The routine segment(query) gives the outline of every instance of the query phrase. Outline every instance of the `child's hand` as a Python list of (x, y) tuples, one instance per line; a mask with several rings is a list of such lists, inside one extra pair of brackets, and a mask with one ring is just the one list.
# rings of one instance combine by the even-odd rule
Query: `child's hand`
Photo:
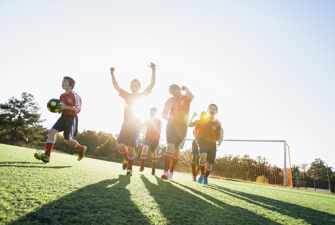
[(115, 68), (113, 67), (112, 68), (111, 66), (110, 71), (112, 74), (115, 70)]
[(184, 91), (188, 88), (186, 86), (182, 86), (181, 89), (183, 91)]
[(152, 69), (156, 69), (156, 65), (154, 63), (150, 62), (150, 65), (147, 65)]
[(62, 111), (66, 110), (67, 106), (64, 104), (58, 104), (57, 107), (60, 111)]
[(194, 112), (193, 117), (197, 116), (197, 114), (198, 113)]

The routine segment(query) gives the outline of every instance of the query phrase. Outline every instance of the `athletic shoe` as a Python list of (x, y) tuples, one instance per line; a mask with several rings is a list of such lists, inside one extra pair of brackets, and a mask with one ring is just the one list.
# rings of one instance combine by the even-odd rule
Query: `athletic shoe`
[(192, 176), (192, 181), (197, 181), (196, 178), (196, 176)]
[(204, 179), (204, 174), (201, 174), (198, 179), (198, 183), (203, 183)]
[(127, 169), (128, 165), (128, 159), (125, 159), (123, 162), (122, 168), (123, 170)]
[(83, 150), (81, 151), (79, 151), (78, 157), (78, 161), (82, 160), (84, 157), (87, 150), (87, 147), (85, 146), (83, 146)]
[(168, 171), (168, 179), (171, 181), (173, 178), (173, 172)]
[(208, 185), (208, 178), (204, 178), (204, 182), (203, 183), (204, 185)]
[(144, 167), (142, 165), (139, 170), (141, 172), (143, 172), (144, 171)]
[(131, 169), (127, 169), (127, 171), (126, 175), (132, 176), (132, 170)]
[(49, 163), (50, 162), (50, 158), (47, 154), (43, 153), (42, 154), (36, 153), (35, 152), (34, 156), (36, 159), (41, 160), (45, 163)]
[(167, 171), (163, 171), (165, 172), (161, 175), (161, 179), (166, 180), (170, 179), (168, 177), (168, 172)]
[(155, 168), (152, 168), (152, 173), (150, 174), (155, 175)]

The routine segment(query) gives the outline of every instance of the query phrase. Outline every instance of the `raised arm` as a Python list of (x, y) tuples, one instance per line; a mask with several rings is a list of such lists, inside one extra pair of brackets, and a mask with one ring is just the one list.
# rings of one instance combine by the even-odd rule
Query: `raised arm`
[(197, 114), (195, 111), (194, 113), (188, 124), (188, 127), (192, 127), (193, 120), (194, 118)]
[(181, 89), (181, 90), (186, 92), (186, 98), (188, 101), (192, 101), (194, 97), (192, 93), (190, 91), (186, 86), (182, 86)]
[(153, 86), (154, 87), (156, 79), (156, 65), (154, 63), (150, 62), (150, 65), (148, 65), (152, 70), (152, 76), (150, 85), (148, 87), (149, 90), (152, 90)]
[(118, 84), (115, 78), (114, 74), (115, 68), (111, 67), (110, 70), (111, 75), (114, 88), (119, 92), (122, 90)]

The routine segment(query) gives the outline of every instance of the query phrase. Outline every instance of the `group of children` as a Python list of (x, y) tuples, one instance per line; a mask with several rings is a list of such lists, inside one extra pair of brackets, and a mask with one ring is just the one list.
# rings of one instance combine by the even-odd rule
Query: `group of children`
[[(192, 176), (194, 182), (196, 178), (199, 169), (201, 173), (197, 182), (208, 185), (208, 177), (215, 162), (216, 154), (216, 148), (221, 145), (223, 138), (223, 132), (221, 124), (215, 116), (218, 112), (218, 107), (214, 104), (210, 104), (207, 111), (202, 113), (200, 119), (193, 122), (195, 113), (189, 122), (190, 105), (194, 97), (190, 90), (187, 87), (174, 84), (169, 86), (169, 92), (172, 96), (165, 102), (161, 117), (167, 121), (166, 132), (167, 147), (164, 157), (164, 171), (160, 178), (167, 180), (172, 180), (174, 170), (177, 164), (179, 156), (179, 150), (183, 148), (185, 141), (188, 127), (194, 127), (194, 140), (192, 144)], [(154, 176), (157, 159), (157, 152), (162, 126), (162, 122), (156, 117), (158, 112), (156, 108), (150, 108), (150, 119), (142, 123), (136, 114), (135, 103), (138, 99), (149, 95), (156, 82), (156, 67), (154, 63), (150, 63), (149, 67), (152, 69), (152, 76), (150, 85), (140, 94), (141, 84), (137, 79), (132, 80), (130, 84), (131, 94), (119, 87), (114, 75), (115, 68), (110, 68), (113, 86), (118, 92), (120, 97), (125, 100), (124, 115), (124, 119), (118, 139), (118, 150), (125, 158), (122, 166), (124, 170), (127, 170), (127, 175), (132, 175), (132, 168), (135, 157), (135, 148), (138, 146), (140, 131), (143, 127), (146, 127), (146, 133), (141, 154), (141, 162), (140, 171), (144, 171), (144, 165), (149, 148), (151, 150), (152, 158), (152, 173)], [(64, 104), (57, 106), (63, 114), (49, 132), (49, 136), (46, 142), (46, 151), (42, 154), (35, 154), (35, 158), (39, 159), (45, 162), (50, 162), (50, 156), (57, 132), (64, 131), (64, 142), (79, 150), (79, 154), (78, 161), (83, 158), (87, 149), (71, 138), (77, 133), (78, 120), (77, 115), (81, 109), (81, 101), (80, 96), (73, 91), (75, 81), (69, 77), (64, 77), (62, 86), (66, 93), (61, 95), (60, 99)]]

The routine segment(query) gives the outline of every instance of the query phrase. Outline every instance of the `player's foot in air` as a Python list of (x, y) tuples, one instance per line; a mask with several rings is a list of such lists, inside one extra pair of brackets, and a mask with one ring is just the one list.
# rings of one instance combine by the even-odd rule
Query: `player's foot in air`
[(204, 174), (202, 174), (199, 176), (198, 183), (203, 183), (204, 179)]
[(82, 160), (84, 157), (87, 150), (87, 147), (85, 146), (83, 146), (83, 150), (81, 151), (79, 151), (78, 157), (78, 161)]
[(204, 185), (208, 185), (208, 178), (204, 178), (204, 182), (203, 183)]
[(47, 154), (43, 153), (42, 154), (36, 153), (35, 152), (34, 156), (36, 159), (41, 160), (45, 163), (49, 163), (50, 162), (50, 158)]
[(168, 180), (170, 180), (170, 182), (173, 178), (173, 172), (168, 171)]
[(142, 165), (139, 170), (141, 172), (143, 172), (144, 171), (144, 167)]
[(197, 181), (196, 178), (196, 176), (192, 176), (192, 181)]
[(155, 168), (152, 168), (152, 173), (150, 174), (155, 175)]
[(126, 175), (132, 176), (132, 170), (131, 169), (127, 169), (127, 171)]
[(166, 171), (165, 170), (161, 176), (161, 179), (166, 180), (170, 179), (168, 177), (168, 172)]
[(128, 165), (128, 159), (125, 159), (123, 162), (122, 169), (123, 167), (123, 170), (127, 169)]

